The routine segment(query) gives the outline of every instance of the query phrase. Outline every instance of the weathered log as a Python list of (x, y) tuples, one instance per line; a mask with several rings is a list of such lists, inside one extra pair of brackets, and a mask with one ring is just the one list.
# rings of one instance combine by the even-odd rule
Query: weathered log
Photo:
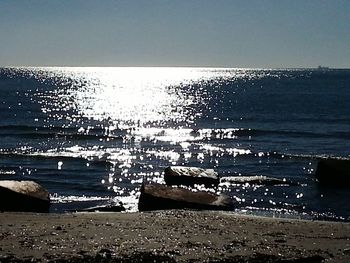
[(40, 185), (32, 181), (22, 181), (2, 180), (0, 183), (0, 211), (11, 211), (34, 212), (49, 212), (50, 203), (49, 192)]
[(320, 184), (324, 185), (325, 186), (329, 185), (330, 186), (350, 186), (350, 160), (327, 159), (319, 161), (317, 167), (316, 172), (315, 174)]
[(206, 186), (214, 186), (219, 184), (219, 180), (218, 175), (213, 169), (206, 169), (194, 167), (171, 166), (165, 169), (164, 179), (167, 185), (181, 185), (192, 186), (195, 184), (203, 184)]
[(160, 210), (175, 209), (185, 209), (212, 210), (233, 210), (233, 204), (232, 200), (228, 197), (224, 195), (217, 195), (212, 193), (201, 191), (195, 192), (188, 189), (183, 188), (179, 187), (174, 187), (158, 184), (150, 184), (146, 185), (142, 185), (141, 190), (138, 207), (140, 211)]
[(231, 177), (224, 177), (220, 178), (220, 182), (227, 182), (235, 184), (246, 184), (246, 183), (254, 185), (299, 185), (298, 183), (292, 182), (285, 179), (282, 179), (264, 176), (233, 176)]

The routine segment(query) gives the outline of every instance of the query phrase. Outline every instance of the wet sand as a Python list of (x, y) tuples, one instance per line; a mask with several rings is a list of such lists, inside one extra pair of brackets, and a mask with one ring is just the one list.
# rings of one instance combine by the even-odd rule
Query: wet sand
[(240, 215), (224, 212), (211, 212), (177, 211), (170, 211), (139, 213), (92, 213), (58, 214), (4, 213), (0, 213), (0, 262), (255, 262), (350, 262), (350, 223), (294, 220), (295, 219), (279, 219)]

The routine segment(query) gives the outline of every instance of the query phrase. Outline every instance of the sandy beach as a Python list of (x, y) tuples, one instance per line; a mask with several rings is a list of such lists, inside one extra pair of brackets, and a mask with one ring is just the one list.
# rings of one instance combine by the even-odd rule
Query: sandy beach
[(224, 212), (216, 212), (184, 211), (175, 210), (170, 211), (139, 213), (90, 213), (58, 214), (0, 213), (0, 262), (345, 262), (350, 262), (350, 223), (267, 218), (254, 216), (247, 216)]

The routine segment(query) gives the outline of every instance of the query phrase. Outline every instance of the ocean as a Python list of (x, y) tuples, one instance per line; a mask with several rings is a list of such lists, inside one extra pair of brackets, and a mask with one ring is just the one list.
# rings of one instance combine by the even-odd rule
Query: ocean
[(184, 68), (101, 67), (91, 68), (49, 67), (45, 68), (19, 67), (17, 68), (0, 68), (0, 180), (33, 180), (41, 184), (50, 192), (52, 204), (50, 211), (60, 213), (78, 210), (85, 207), (121, 201), (129, 211), (136, 211), (141, 182), (163, 183), (163, 172), (166, 167), (174, 165), (202, 167), (215, 169), (221, 177), (248, 175), (263, 175), (292, 181), (299, 184), (277, 186), (222, 183), (216, 189), (206, 189), (202, 186), (196, 186), (201, 190), (227, 194), (235, 201), (237, 213), (283, 217), (350, 221), (350, 189), (323, 186), (319, 184), (314, 175), (319, 160), (331, 157), (350, 160), (350, 69), (272, 69)]

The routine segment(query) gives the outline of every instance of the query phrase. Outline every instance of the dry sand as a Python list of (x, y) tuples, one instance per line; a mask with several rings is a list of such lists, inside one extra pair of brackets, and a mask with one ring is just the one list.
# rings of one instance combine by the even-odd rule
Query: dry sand
[(140, 213), (89, 213), (65, 214), (0, 213), (0, 262), (153, 262), (306, 262), (350, 262), (350, 223), (292, 220), (245, 216), (224, 212), (211, 212), (177, 211), (171, 211)]

